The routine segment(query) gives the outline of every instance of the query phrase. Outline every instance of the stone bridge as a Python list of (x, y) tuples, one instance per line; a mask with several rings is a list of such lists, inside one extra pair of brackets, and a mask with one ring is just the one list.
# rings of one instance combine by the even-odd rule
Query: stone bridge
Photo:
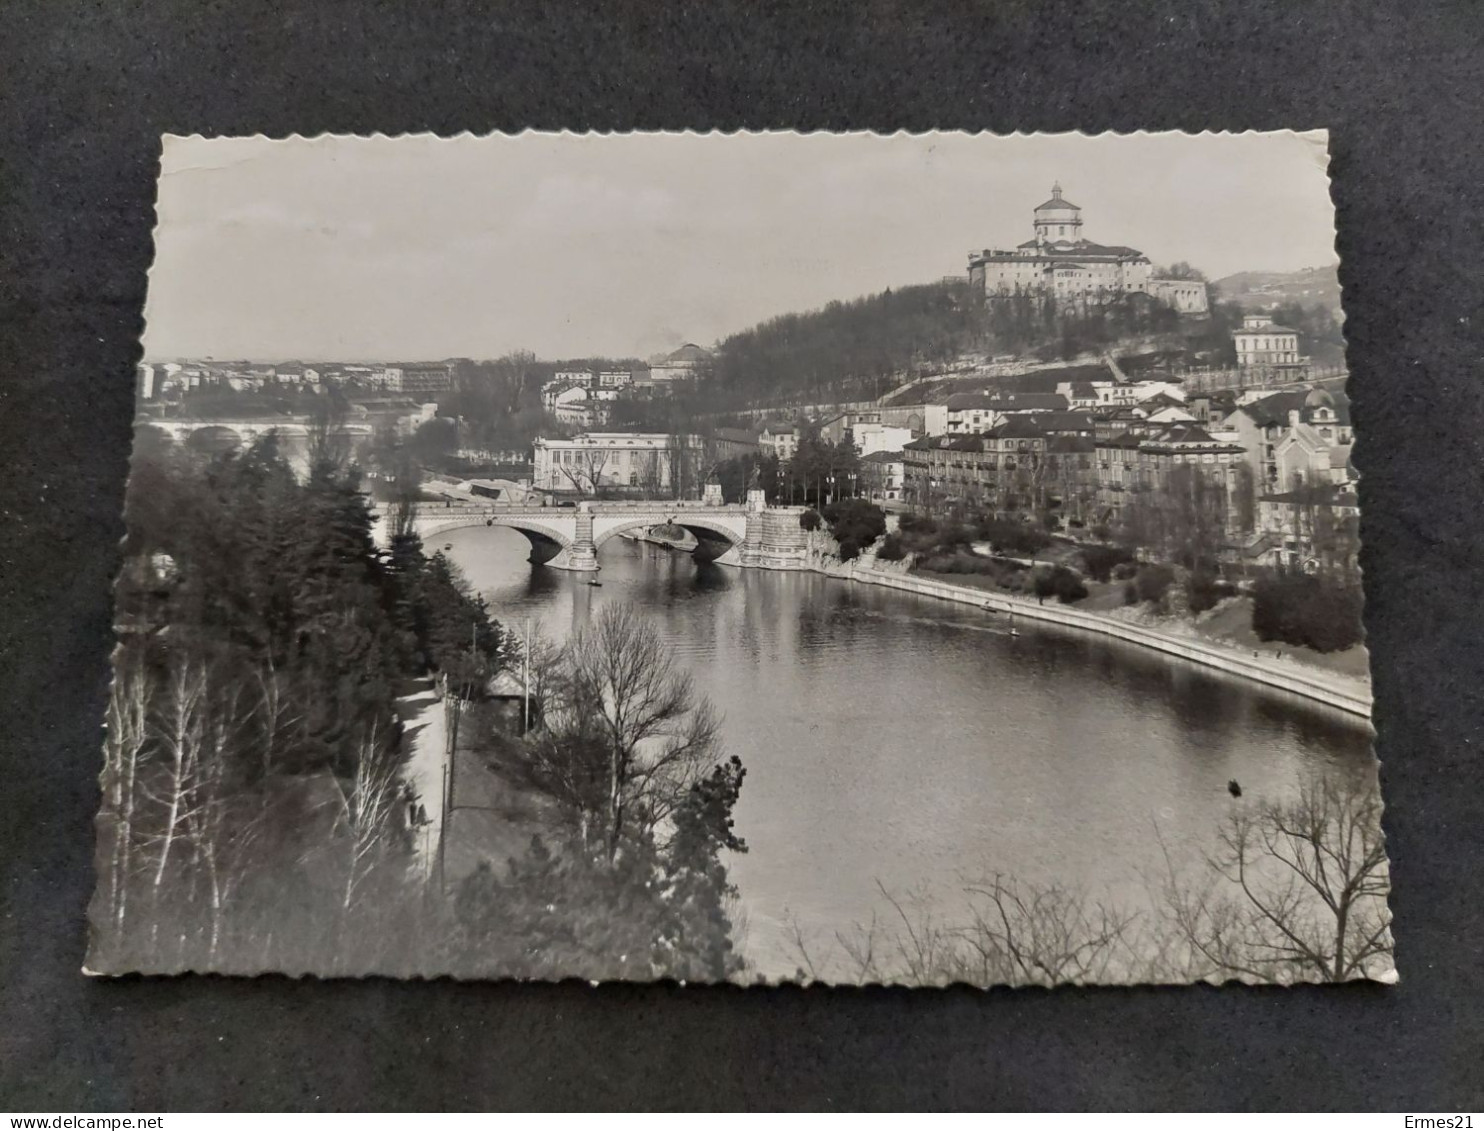
[(753, 492), (747, 504), (713, 504), (691, 501), (585, 501), (567, 506), (488, 502), (423, 503), (415, 520), (417, 532), (427, 543), (443, 532), (470, 527), (507, 527), (521, 532), (532, 543), (531, 563), (575, 571), (597, 571), (597, 550), (617, 534), (664, 525), (681, 526), (698, 540), (693, 554), (700, 560), (751, 568), (802, 569), (806, 564), (806, 538), (799, 521), (805, 507), (766, 507), (761, 492)]
[[(304, 416), (269, 416), (242, 420), (219, 419), (203, 420), (171, 418), (141, 418), (136, 423), (136, 427), (155, 429), (167, 435), (178, 444), (193, 440), (216, 440), (223, 446), (246, 446), (272, 431), (283, 438), (307, 439), (311, 431), (310, 417)], [(355, 441), (369, 439), (375, 431), (370, 423), (344, 422), (336, 426), (333, 434)]]

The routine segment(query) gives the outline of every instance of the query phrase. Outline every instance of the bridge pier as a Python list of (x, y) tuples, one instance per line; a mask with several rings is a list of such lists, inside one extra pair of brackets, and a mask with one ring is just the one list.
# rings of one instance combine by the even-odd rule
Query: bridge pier
[[(571, 543), (566, 551), (548, 564), (575, 572), (593, 572), (599, 569), (596, 557), (596, 545), (594, 537), (594, 517), (587, 502), (578, 506), (574, 515), (574, 531)], [(558, 564), (560, 558), (566, 559)]]

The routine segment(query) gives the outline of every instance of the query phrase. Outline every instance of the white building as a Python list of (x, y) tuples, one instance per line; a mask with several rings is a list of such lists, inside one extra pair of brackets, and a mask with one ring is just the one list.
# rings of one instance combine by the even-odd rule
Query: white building
[[(533, 445), (533, 486), (536, 490), (593, 492), (605, 488), (630, 489), (641, 493), (662, 494), (672, 489), (677, 437), (662, 433), (612, 433), (590, 432), (567, 439), (536, 438)], [(693, 459), (703, 443), (699, 437), (690, 437), (688, 443)]]
[(1266, 314), (1245, 315), (1242, 328), (1233, 331), (1238, 367), (1255, 367), (1302, 364), (1305, 359), (1299, 356), (1298, 331), (1276, 324)]
[(881, 452), (900, 452), (904, 446), (916, 437), (910, 428), (888, 426), (875, 421), (855, 424), (851, 430), (853, 443), (862, 457)]
[(588, 389), (582, 385), (568, 384), (549, 386), (543, 389), (542, 398), (543, 406), (550, 412), (557, 413), (561, 406), (586, 403), (588, 396)]
[(799, 442), (799, 430), (796, 425), (771, 423), (765, 426), (757, 439), (762, 454), (774, 456), (781, 462), (786, 462), (796, 454)]
[(886, 406), (881, 409), (881, 422), (887, 426), (906, 427), (916, 437), (924, 435), (935, 436), (945, 434), (948, 429), (948, 412), (946, 403), (899, 406)]
[(694, 376), (694, 367), (689, 364), (668, 363), (653, 364), (648, 367), (648, 379), (655, 384), (667, 385), (682, 380), (691, 380)]
[(1012, 249), (987, 249), (969, 253), (969, 279), (972, 286), (988, 295), (1034, 294), (1064, 300), (1096, 301), (1137, 293), (1149, 295), (1185, 314), (1205, 314), (1208, 310), (1206, 287), (1200, 280), (1155, 279), (1151, 260), (1139, 250), (1120, 245), (1101, 245), (1083, 238), (1081, 208), (1064, 198), (1060, 184), (1055, 184), (1050, 198), (1033, 209), (1033, 238)]

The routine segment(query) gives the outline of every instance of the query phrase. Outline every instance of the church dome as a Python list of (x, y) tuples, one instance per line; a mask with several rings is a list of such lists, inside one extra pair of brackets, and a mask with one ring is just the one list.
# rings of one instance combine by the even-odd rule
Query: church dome
[(1336, 406), (1333, 396), (1327, 391), (1321, 387), (1316, 386), (1310, 390), (1305, 399), (1305, 407), (1311, 409), (1323, 407), (1332, 409)]
[(1036, 207), (1035, 212), (1039, 212), (1057, 210), (1080, 211), (1079, 207), (1063, 198), (1059, 182), (1053, 185), (1051, 198)]

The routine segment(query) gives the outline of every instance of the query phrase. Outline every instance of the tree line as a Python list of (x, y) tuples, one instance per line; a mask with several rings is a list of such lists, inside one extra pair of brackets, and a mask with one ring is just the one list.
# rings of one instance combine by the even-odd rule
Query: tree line
[[(724, 852), (746, 849), (730, 825), (743, 767), (721, 755), (713, 715), (646, 626), (620, 608), (562, 646), (526, 656), (444, 554), (428, 554), (416, 533), (416, 474), (410, 459), (387, 454), (386, 548), (378, 547), (359, 472), (326, 445), (318, 446), (307, 476), (296, 475), (270, 435), (247, 450), (208, 457), (180, 449), (139, 453), (129, 485), (124, 569), (118, 583), (119, 640), (108, 710), (90, 965), (100, 970), (467, 974), (720, 978), (741, 967), (732, 943)], [(458, 879), (442, 876), (417, 850), (439, 798), (417, 795), (405, 771), (412, 743), (405, 719), (409, 694), (436, 684), (453, 720), (450, 744), (474, 745), (496, 727), (487, 711), (489, 679), (516, 660), (534, 668), (540, 706), (537, 724), (511, 734), (522, 781), (552, 807), (525, 854)]]
[(354, 926), (408, 855), (412, 819), (400, 768), (405, 755), (395, 701), (409, 678), (474, 665), (491, 672), (498, 665), (502, 631), (447, 560), (412, 547), (384, 557), (373, 543), (371, 514), (355, 470), (321, 453), (304, 479), (297, 478), (270, 435), (246, 451), (205, 458), (177, 450), (136, 460), (128, 494), (125, 562), (116, 593), (121, 628), (105, 749), (101, 906), (94, 908), (98, 944), (107, 954), (130, 954), (154, 968), (296, 964), (323, 947), (335, 962), (353, 960), (371, 937)]

